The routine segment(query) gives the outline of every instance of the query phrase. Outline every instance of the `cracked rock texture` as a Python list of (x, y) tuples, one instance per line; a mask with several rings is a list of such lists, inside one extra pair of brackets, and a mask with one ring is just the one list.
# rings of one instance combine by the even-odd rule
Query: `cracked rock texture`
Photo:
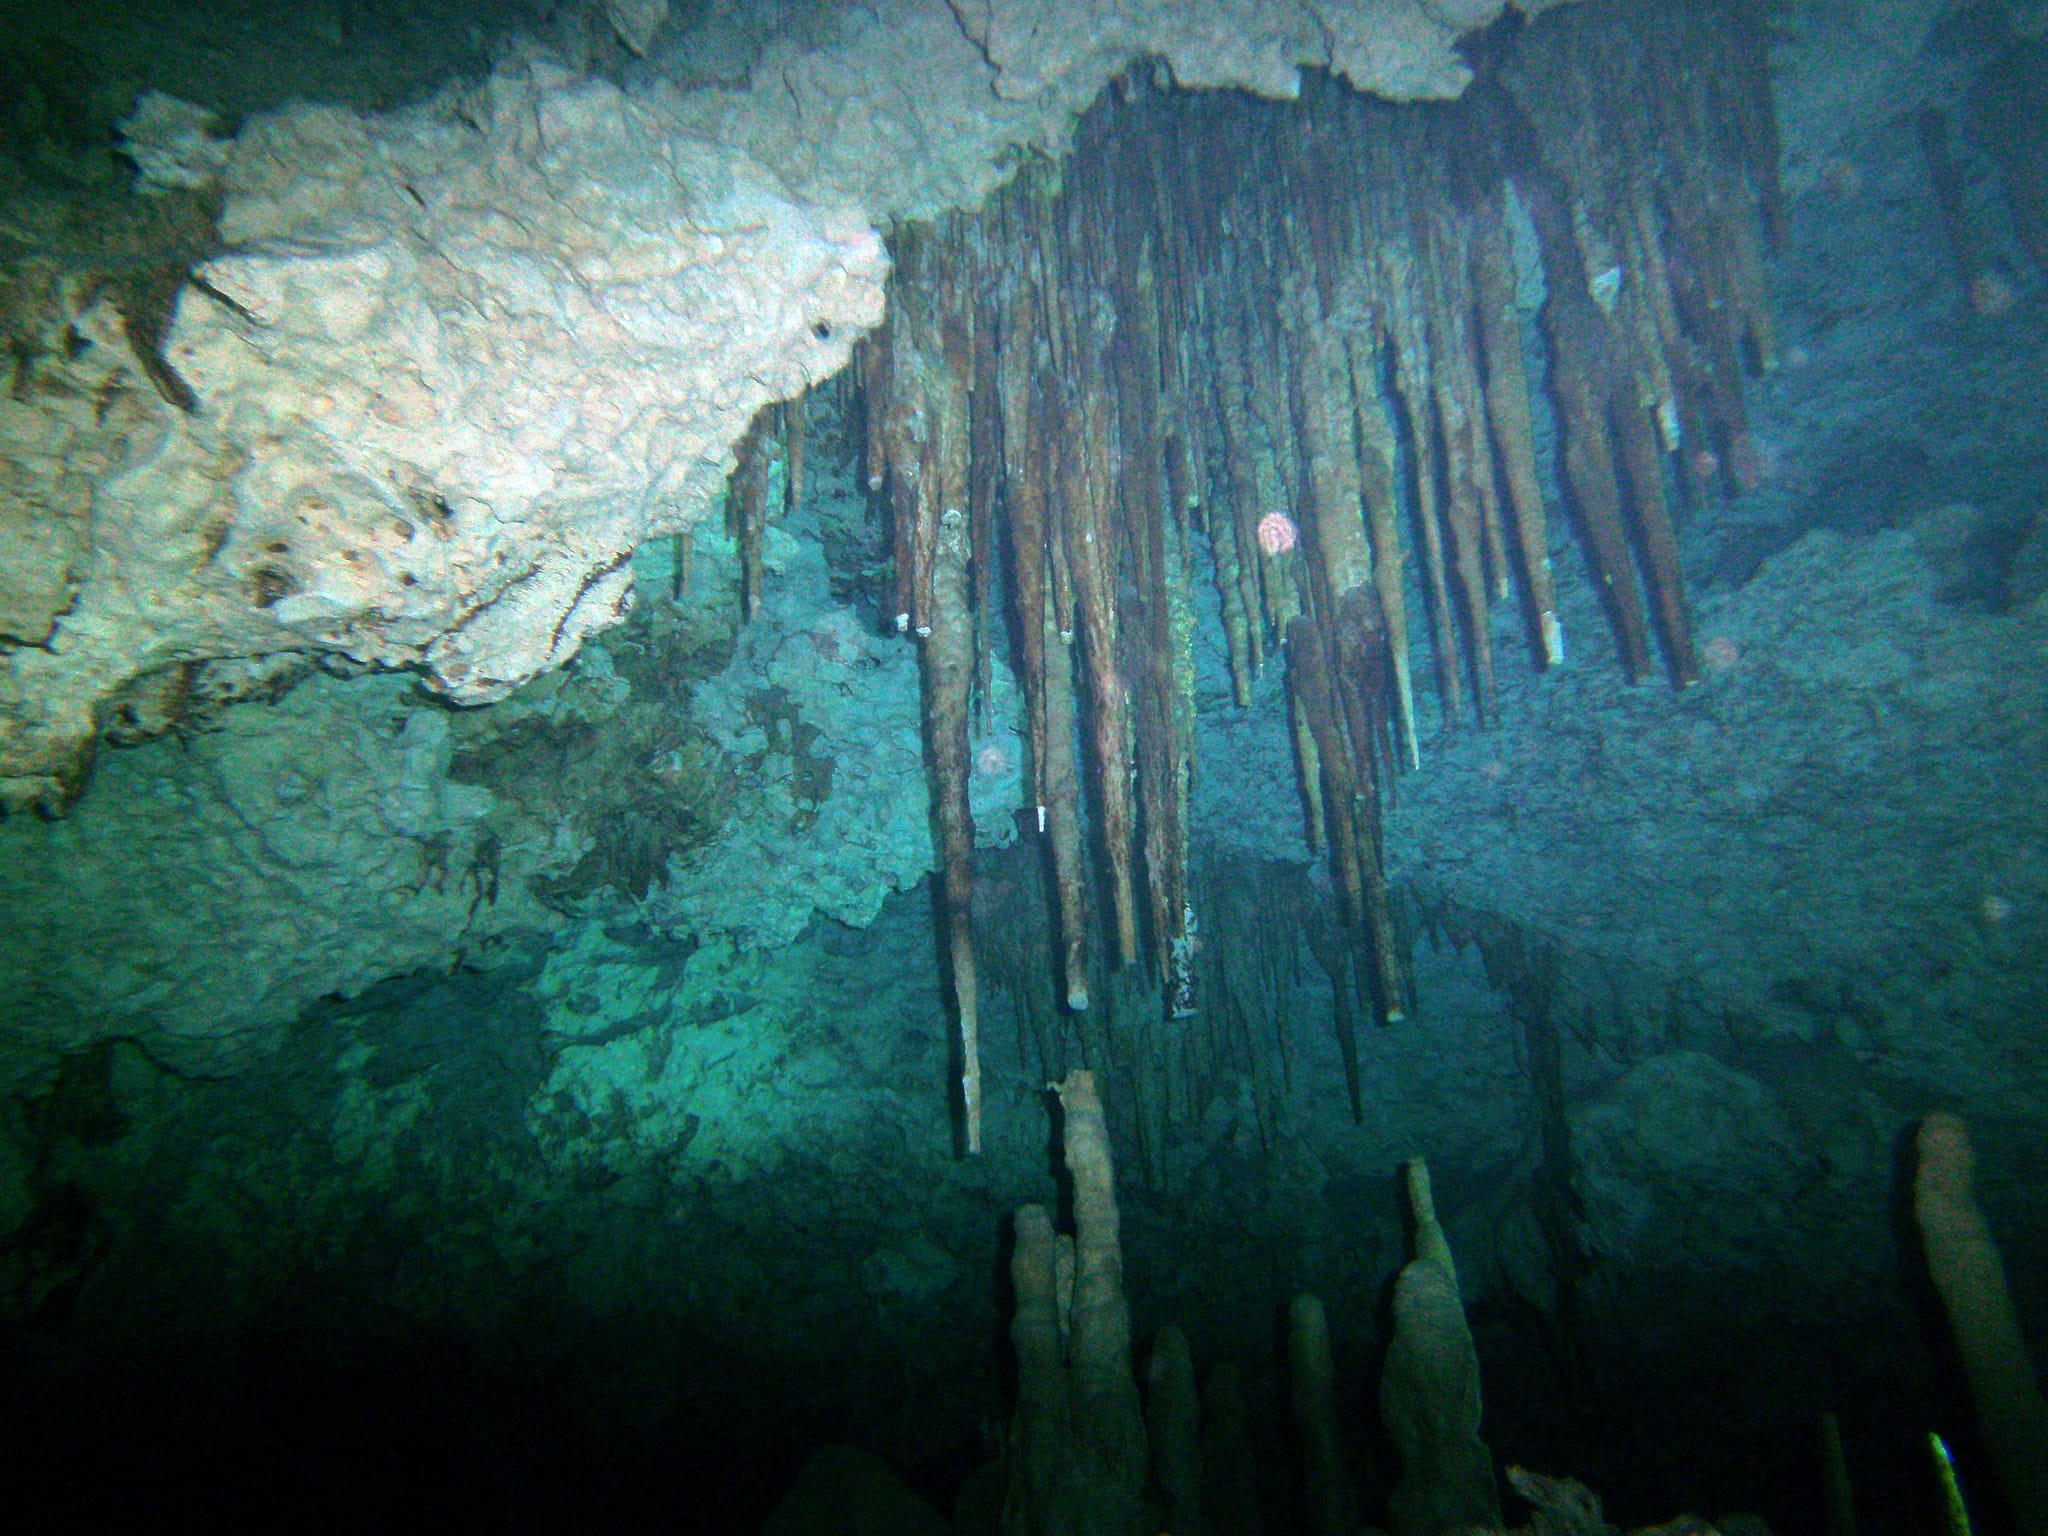
[(487, 83), (380, 116), (300, 103), (250, 119), (227, 152), (220, 241), (154, 334), (78, 261), (35, 314), (35, 366), (0, 405), (0, 546), (35, 551), (0, 572), (0, 805), (60, 805), (77, 791), (110, 700), (148, 674), (216, 659), (318, 651), (420, 672), (434, 689), (463, 704), (498, 700), (625, 615), (635, 546), (700, 520), (715, 506), (734, 443), (763, 402), (788, 397), (844, 365), (853, 339), (879, 320), (887, 261), (877, 224), (980, 201), (1028, 149), (1058, 150), (1076, 115), (1131, 57), (1156, 54), (1183, 83), (1292, 94), (1301, 65), (1324, 65), (1390, 97), (1451, 96), (1467, 78), (1453, 44), (1502, 9), (1498, 0), (1385, 0), (1319, 9), (1233, 6), (1018, 7), (904, 3), (807, 10), (736, 58), (744, 85), (679, 86), (657, 57), (632, 68), (624, 89), (533, 56), (504, 60)]
[(308, 679), (275, 704), (229, 710), (219, 730), (106, 756), (90, 813), (50, 825), (16, 819), (0, 825), (0, 1017), (9, 1025), (0, 1052), (0, 1091), (19, 1091), (46, 1079), (57, 1054), (115, 1034), (129, 1038), (171, 1068), (210, 1073), (231, 1069), (276, 1043), (276, 1032), (316, 996), (357, 991), (395, 970), (438, 966), (510, 929), (546, 929), (554, 920), (532, 895), (533, 881), (571, 866), (582, 849), (566, 839), (502, 840), (490, 823), (491, 791), (449, 780), (452, 717), (397, 676)]
[[(8, 800), (47, 799), (77, 775), (99, 701), (133, 677), (172, 663), (291, 650), (338, 653), (380, 667), (418, 667), (436, 689), (461, 702), (487, 702), (573, 655), (587, 634), (619, 621), (630, 597), (632, 549), (717, 499), (728, 448), (762, 402), (841, 366), (853, 336), (880, 316), (886, 252), (858, 213), (797, 205), (745, 157), (679, 137), (655, 106), (537, 64), (386, 120), (303, 104), (256, 121), (236, 140), (220, 233), (227, 246), (180, 296), (163, 359), (191, 396), (188, 410), (129, 388), (130, 413), (112, 426), (95, 405), (109, 385), (65, 372), (131, 368), (112, 338), (46, 370), (43, 386), (10, 403), (0, 441), (19, 479), (71, 472), (88, 446), (106, 463), (83, 493), (90, 531), (73, 602), (43, 643), (11, 650), (0, 686), (0, 769)], [(105, 333), (118, 324), (101, 303), (80, 318)]]

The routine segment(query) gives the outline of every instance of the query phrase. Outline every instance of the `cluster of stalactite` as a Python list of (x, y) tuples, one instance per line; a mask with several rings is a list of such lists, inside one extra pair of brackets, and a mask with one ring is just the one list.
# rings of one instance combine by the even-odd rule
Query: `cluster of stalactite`
[[(803, 394), (761, 407), (737, 446), (735, 464), (725, 505), (725, 530), (739, 552), (740, 599), (742, 618), (751, 619), (759, 608), (762, 592), (763, 550), (773, 465), (779, 456), (783, 466), (783, 510), (786, 515), (799, 509), (805, 492), (807, 452), (807, 395)], [(692, 537), (687, 531), (679, 535), (674, 570), (674, 595), (680, 597), (688, 584)]]
[(1203, 1006), (1190, 1017), (1172, 1018), (1142, 970), (1108, 970), (1084, 1012), (1067, 1011), (1059, 1000), (1047, 933), (1046, 874), (1029, 849), (1011, 849), (983, 856), (975, 891), (977, 964), (996, 1019), (1010, 1018), (1022, 1081), (1053, 1082), (1084, 1063), (1102, 1074), (1105, 1099), (1148, 1188), (1172, 1188), (1170, 1149), (1222, 1102), (1233, 1116), (1247, 1108), (1261, 1145), (1270, 1152), (1284, 1135), (1296, 1090), (1313, 1079), (1299, 1068), (1316, 1030), (1330, 1029), (1339, 1045), (1353, 1118), (1363, 1119), (1364, 1097), (1354, 947), (1336, 910), (1305, 865), (1271, 860), (1195, 858), (1190, 877), (1194, 907), (1203, 914), (1205, 938), (1197, 960)]
[[(968, 729), (995, 644), (1007, 644), (1026, 694), (1037, 825), (1044, 840), (1065, 1007), (1085, 1011), (1097, 968), (1143, 967), (1173, 1018), (1195, 1011), (1187, 820), (1193, 743), (1192, 582), (1203, 565), (1217, 586), (1238, 702), (1272, 651), (1283, 647), (1309, 837), (1330, 859), (1370, 1004), (1384, 1020), (1402, 1016), (1409, 990), (1383, 872), (1379, 808), (1383, 776), (1423, 756), (1410, 630), (1419, 597), (1441, 721), (1495, 714), (1494, 607), (1518, 587), (1538, 664), (1563, 658), (1519, 311), (1517, 241), (1540, 252), (1549, 368), (1565, 479), (1631, 680), (1651, 672), (1652, 623), (1675, 681), (1696, 677), (1672, 500), (1756, 472), (1738, 381), (1771, 355), (1760, 252), (1776, 220), (1775, 151), (1757, 20), (1744, 0), (1570, 6), (1491, 42), (1467, 98), (1448, 106), (1391, 106), (1316, 79), (1296, 105), (1174, 92), (1134, 75), (1093, 112), (1067, 165), (1020, 178), (985, 211), (899, 231), (887, 319), (864, 351), (868, 483), (893, 509), (896, 625), (920, 644), (933, 812), (943, 859), (942, 921), (960, 1022), (967, 1143), (980, 1144)], [(1091, 895), (1105, 897), (1106, 956), (1093, 952)]]

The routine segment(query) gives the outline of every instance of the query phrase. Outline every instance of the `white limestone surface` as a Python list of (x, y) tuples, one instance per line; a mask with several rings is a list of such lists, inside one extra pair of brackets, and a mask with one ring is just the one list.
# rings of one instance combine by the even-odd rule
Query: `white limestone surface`
[(533, 57), (511, 58), (485, 83), (382, 116), (302, 103), (251, 118), (226, 152), (223, 251), (181, 293), (163, 357), (190, 397), (151, 386), (96, 283), (77, 283), (65, 324), (98, 345), (42, 364), (48, 385), (0, 398), (0, 544), (31, 552), (0, 573), (0, 616), (22, 611), (0, 643), (0, 805), (61, 805), (80, 788), (107, 702), (147, 673), (191, 662), (298, 650), (413, 670), (454, 701), (486, 703), (562, 662), (626, 611), (634, 547), (714, 511), (735, 443), (758, 407), (832, 374), (882, 313), (886, 222), (979, 203), (1034, 149), (1058, 152), (1078, 115), (1118, 69), (1149, 55), (1183, 84), (1293, 94), (1303, 66), (1327, 67), (1390, 97), (1453, 96), (1467, 79), (1454, 44), (1505, 0), (1366, 0), (1316, 7), (1130, 0), (1115, 6), (887, 0), (875, 6), (813, 6), (759, 45), (740, 82), (679, 89), (650, 57), (625, 90)]

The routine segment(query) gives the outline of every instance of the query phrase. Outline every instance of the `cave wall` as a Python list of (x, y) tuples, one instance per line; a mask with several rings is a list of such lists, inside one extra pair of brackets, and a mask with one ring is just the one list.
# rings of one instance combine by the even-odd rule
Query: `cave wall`
[(1292, 93), (1303, 65), (1329, 66), (1398, 99), (1456, 94), (1468, 76), (1452, 45), (1501, 3), (1217, 12), (1158, 5), (1101, 22), (1088, 7), (1019, 14), (928, 3), (803, 11), (748, 59), (744, 86), (680, 90), (652, 67), (624, 89), (557, 63), (560, 49), (516, 40), (489, 79), (383, 115), (298, 103), (249, 119), (225, 153), (218, 225), (189, 285), (155, 289), (150, 322), (104, 288), (108, 252), (73, 236), (56, 271), (8, 305), (20, 375), (6, 400), (10, 514), (66, 536), (9, 539), (34, 556), (12, 568), (0, 701), (0, 781), (10, 806), (58, 806), (81, 785), (103, 706), (125, 683), (173, 665), (311, 649), (419, 671), (439, 693), (466, 704), (501, 698), (624, 615), (634, 547), (707, 516), (755, 409), (829, 376), (880, 314), (886, 263), (877, 225), (980, 201), (1029, 150), (1057, 150), (1079, 111), (1130, 57), (1154, 53), (1189, 83)]
[[(642, 543), (637, 616), (495, 706), (461, 712), (347, 664), (222, 689), (282, 696), (189, 716), (200, 728), (107, 752), (67, 821), (0, 824), (10, 1099), (1, 1142), (9, 1307), (50, 1329), (143, 1340), (165, 1318), (306, 1306), (311, 1278), (470, 1338), (525, 1340), (595, 1400), (626, 1382), (701, 1433), (740, 1397), (693, 1379), (714, 1359), (766, 1396), (838, 1372), (840, 1393), (803, 1431), (859, 1428), (904, 1460), (972, 1424), (992, 1389), (1001, 1213), (1043, 1192), (1042, 1066), (1028, 1020), (998, 1005), (990, 1045), (991, 1148), (978, 1164), (950, 1160), (944, 1006), (919, 877), (929, 866), (909, 650), (846, 592), (849, 482), (774, 529), (764, 614), (738, 629), (735, 560), (706, 526), (680, 605), (672, 550)], [(1772, 477), (1686, 529), (1706, 677), (1684, 695), (1623, 685), (1605, 656), (1594, 595), (1561, 531), (1555, 547), (1575, 665), (1543, 678), (1503, 666), (1501, 726), (1440, 739), (1389, 810), (1389, 860), (1417, 937), (1419, 1016), (1363, 1039), (1366, 1120), (1354, 1123), (1326, 983), (1296, 950), (1272, 1020), (1294, 1077), (1271, 1103), (1247, 1071), (1156, 1158), (1163, 1179), (1128, 1200), (1133, 1295), (1144, 1327), (1179, 1316), (1204, 1358), (1262, 1359), (1273, 1298), (1305, 1285), (1328, 1296), (1352, 1366), (1372, 1348), (1375, 1293), (1399, 1250), (1393, 1162), (1426, 1147), (1458, 1250), (1474, 1275), (1503, 1452), (1594, 1448), (1611, 1423), (1535, 1425), (1515, 1410), (1559, 1391), (1525, 1319), (1557, 1298), (1556, 1255), (1539, 1224), (1531, 1017), (1558, 1029), (1579, 1212), (1579, 1306), (1610, 1341), (1609, 1389), (1689, 1389), (1705, 1406), (1576, 1465), (1638, 1501), (1742, 1462), (1760, 1487), (1804, 1458), (1787, 1427), (1849, 1385), (1867, 1447), (1939, 1396), (1887, 1209), (1900, 1128), (1938, 1102), (1978, 1117), (1986, 1190), (2039, 1344), (2041, 1055), (2030, 1033), (2044, 996), (2044, 604), (2023, 557), (2038, 479), (2039, 286), (2002, 318), (1965, 306), (1891, 77), (1850, 89), (1795, 38), (1780, 50), (1787, 145), (1825, 144), (1794, 201), (1793, 246), (1777, 273), (1789, 362), (1755, 400)], [(1199, 830), (1223, 869), (1308, 863), (1273, 675), (1245, 713), (1230, 703), (1219, 621), (1203, 614)], [(366, 164), (412, 131), (303, 108), (250, 135), (332, 133)], [(560, 88), (577, 113), (631, 114), (640, 88), (574, 87), (528, 65), (499, 78), (529, 108)], [(985, 841), (1002, 842), (1016, 799), (1013, 714), (986, 735)], [(1794, 1366), (1767, 1382), (1741, 1367), (1762, 1326)], [(1120, 1146), (1140, 1140), (1137, 1106), (1115, 1105)], [(792, 186), (801, 172), (756, 144), (758, 162)], [(139, 409), (182, 428), (144, 380)], [(617, 1463), (642, 1448), (613, 1416)]]

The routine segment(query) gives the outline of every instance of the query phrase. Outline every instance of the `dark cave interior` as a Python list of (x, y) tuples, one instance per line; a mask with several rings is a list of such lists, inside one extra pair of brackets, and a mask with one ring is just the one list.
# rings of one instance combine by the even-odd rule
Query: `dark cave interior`
[[(632, 616), (505, 702), (457, 709), (387, 670), (300, 658), (230, 706), (182, 670), (173, 706), (118, 720), (64, 817), (6, 816), (6, 1038), (54, 1063), (0, 1099), (0, 1353), (12, 1518), (23, 1529), (112, 1528), (186, 1514), (251, 1526), (770, 1531), (1611, 1530), (1842, 1531), (1839, 1465), (1865, 1532), (1922, 1531), (1947, 1518), (1926, 1437), (1942, 1435), (1979, 1532), (2029, 1532), (2048, 1504), (2047, 1429), (2028, 1359), (2048, 1358), (2048, 1052), (2048, 369), (2048, 46), (2013, 5), (1936, 5), (1909, 61), (1920, 96), (1865, 115), (1811, 176), (1780, 176), (1850, 65), (1810, 44), (1806, 11), (1733, 0), (1581, 0), (1466, 37), (1472, 83), (1455, 102), (1382, 102), (1312, 69), (1297, 101), (1180, 88), (1156, 59), (1117, 74), (1056, 158), (1025, 149), (984, 207), (890, 226), (888, 312), (844, 372), (764, 408), (735, 450), (723, 518), (638, 550)], [(239, 124), (295, 93), (397, 112), (520, 26), (584, 40), (578, 66), (651, 91), (702, 38), (822, 25), (803, 7), (678, 7), (666, 56), (605, 7), (504, 7), (486, 17), (348, 3), (312, 26), (330, 62), (266, 86), (181, 40), (138, 65), (144, 14), (6, 29), (0, 205), (120, 196), (114, 122), (140, 82), (181, 87)], [(468, 902), (453, 952), (361, 967), (275, 1029), (221, 1010), (199, 1070), (146, 1011), (99, 1016), (33, 976), (35, 955), (120, 953), (146, 999), (178, 929), (136, 924), (128, 902), (207, 913), (221, 974), (315, 935), (296, 917), (256, 932), (214, 862), (248, 836), (267, 891), (335, 882), (353, 903)], [(402, 860), (300, 834), (350, 802), (400, 807)], [(212, 248), (162, 203), (122, 233), (189, 275)], [(43, 253), (0, 226), (0, 320), (27, 313)], [(1481, 1472), (1422, 1486), (1425, 1448), (1479, 1441), (1431, 1416), (1479, 1412)], [(510, 918), (518, 849), (559, 852)], [(13, 403), (32, 392), (44, 354), (16, 337)], [(1950, 1331), (1959, 1291), (2008, 1331)]]

